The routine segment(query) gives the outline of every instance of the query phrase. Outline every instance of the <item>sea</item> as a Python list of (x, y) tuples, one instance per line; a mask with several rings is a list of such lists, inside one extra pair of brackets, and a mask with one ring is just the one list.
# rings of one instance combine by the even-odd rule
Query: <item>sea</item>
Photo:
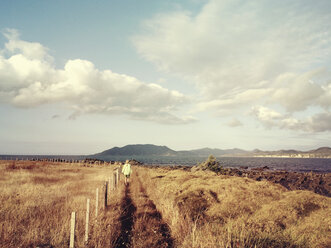
[(331, 173), (331, 159), (317, 158), (286, 158), (264, 157), (250, 157), (244, 158), (240, 157), (230, 158), (225, 157), (219, 159), (221, 163), (226, 167), (240, 167), (242, 166), (250, 168), (254, 168), (267, 166), (270, 170), (282, 170), (300, 172), (308, 172), (312, 171), (318, 173)]
[[(265, 157), (217, 157), (217, 159), (224, 168), (238, 168), (247, 167), (249, 169), (267, 166), (270, 170), (281, 170), (299, 172), (331, 173), (331, 159), (321, 158), (287, 158)], [(189, 166), (193, 166), (204, 161), (207, 158), (201, 157), (181, 157), (159, 156), (110, 156), (105, 157), (96, 157), (105, 161), (124, 161), (127, 159), (134, 159), (147, 165), (172, 166), (178, 165)], [(0, 155), (0, 160), (27, 159), (37, 159), (35, 158), (43, 159), (47, 158), (51, 159), (80, 160), (87, 158), (87, 156), (79, 155), (81, 156), (73, 155), (74, 156), (66, 155), (14, 155)]]

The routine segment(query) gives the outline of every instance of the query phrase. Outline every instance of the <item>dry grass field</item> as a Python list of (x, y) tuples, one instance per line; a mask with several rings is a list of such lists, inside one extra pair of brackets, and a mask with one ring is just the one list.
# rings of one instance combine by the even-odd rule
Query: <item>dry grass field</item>
[[(308, 191), (289, 191), (283, 187), (266, 181), (258, 182), (248, 178), (219, 175), (209, 171), (185, 171), (181, 169), (173, 170), (162, 168), (133, 167), (134, 172), (129, 186), (125, 187), (122, 181), (119, 188), (110, 192), (111, 197), (107, 209), (103, 209), (101, 196), (104, 181), (108, 179), (114, 168), (113, 166), (103, 166), (87, 167), (77, 164), (23, 161), (0, 161), (0, 201), (0, 247), (69, 247), (70, 213), (75, 210), (77, 216), (75, 247), (205, 247), (331, 247), (331, 199)], [(91, 199), (89, 244), (84, 244), (86, 201), (87, 197)], [(95, 216), (95, 189), (100, 188), (99, 211), (97, 222)]]
[(155, 202), (157, 207), (172, 230), (172, 235), (178, 247), (294, 247), (331, 247), (331, 199), (308, 191), (288, 191), (282, 186), (265, 181), (259, 182), (251, 179), (228, 176), (218, 176), (214, 173), (209, 171), (199, 171), (193, 172), (181, 170), (171, 170), (163, 168), (138, 168), (138, 173), (150, 198)]
[(103, 212), (101, 196), (99, 202), (100, 209), (97, 223), (95, 216), (95, 208), (96, 188), (99, 188), (101, 194), (105, 179), (109, 177), (111, 168), (93, 168), (80, 166), (76, 164), (70, 164), (34, 161), (0, 161), (0, 185), (1, 189), (0, 198), (0, 248), (15, 247), (69, 247), (69, 236), (71, 212), (76, 211), (76, 236), (75, 247), (84, 247), (86, 199), (90, 197), (90, 239), (87, 247), (112, 247), (119, 232), (120, 198), (124, 187), (112, 192), (113, 196), (110, 200), (109, 210)]

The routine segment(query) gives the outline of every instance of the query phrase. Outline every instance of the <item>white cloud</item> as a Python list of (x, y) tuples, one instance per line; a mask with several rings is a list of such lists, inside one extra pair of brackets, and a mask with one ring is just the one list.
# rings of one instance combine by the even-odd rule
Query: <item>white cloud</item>
[(268, 127), (277, 126), (279, 122), (283, 117), (280, 113), (277, 112), (266, 107), (260, 106), (256, 106), (252, 108), (252, 112), (251, 113), (256, 116), (256, 118), (266, 126)]
[(324, 92), (324, 94), (319, 98), (319, 102), (321, 106), (327, 109), (330, 109), (331, 105), (331, 80), (330, 80), (327, 85), (323, 86), (322, 87), (322, 88)]
[(189, 102), (189, 98), (178, 92), (166, 89), (156, 84), (148, 84), (128, 75), (120, 74), (107, 70), (98, 70), (91, 62), (84, 60), (68, 60), (63, 69), (56, 69), (51, 62), (52, 58), (47, 53), (47, 49), (38, 43), (32, 43), (20, 40), (18, 32), (14, 30), (10, 30), (4, 35), (9, 39), (5, 46), (4, 54), (8, 57), (0, 56), (0, 95), (5, 97), (1, 100), (10, 103), (18, 107), (32, 107), (49, 103), (66, 103), (73, 111), (71, 118), (76, 117), (81, 114), (89, 113), (112, 114), (119, 114), (128, 116), (133, 119), (144, 120), (168, 124), (174, 124), (189, 123), (196, 120), (190, 116), (177, 117), (178, 107), (183, 105)]
[(199, 110), (202, 111), (209, 109), (228, 110), (232, 110), (242, 106), (245, 106), (246, 104), (250, 104), (254, 102), (264, 98), (269, 95), (273, 91), (270, 89), (266, 89), (260, 88), (262, 89), (249, 89), (245, 91), (234, 94), (224, 95), (223, 94), (222, 98), (216, 98), (213, 100), (209, 100), (201, 101), (198, 105)]
[(308, 121), (308, 126), (307, 128), (309, 131), (316, 132), (331, 131), (331, 114), (330, 112), (327, 112), (323, 113), (317, 114), (311, 117)]
[(272, 95), (273, 101), (278, 103), (285, 107), (287, 111), (292, 112), (305, 110), (308, 107), (314, 105), (325, 105), (328, 109), (331, 105), (321, 104), (324, 98), (327, 93), (327, 88), (323, 87), (323, 85), (318, 84), (313, 81), (314, 77), (324, 74), (324, 70), (316, 70), (314, 71), (310, 71), (301, 75), (292, 74), (280, 75), (276, 80), (274, 91)]
[(265, 127), (269, 128), (276, 127), (282, 129), (289, 129), (298, 131), (309, 132), (318, 132), (331, 131), (331, 113), (327, 112), (319, 113), (307, 118), (299, 119), (286, 115), (280, 113), (274, 110), (261, 106), (254, 106), (252, 109), (251, 114), (255, 116)]
[(51, 58), (48, 54), (48, 49), (39, 43), (35, 42), (30, 42), (24, 41), (20, 39), (20, 35), (18, 31), (14, 29), (7, 29), (4, 35), (8, 40), (8, 41), (5, 45), (6, 50), (11, 53), (16, 53), (21, 54), (25, 57), (29, 59), (39, 59), (37, 60), (51, 59)]
[(240, 121), (236, 118), (234, 118), (226, 124), (230, 127), (238, 127), (243, 125), (241, 121)]
[[(144, 22), (144, 29), (142, 33), (133, 37), (133, 42), (139, 54), (147, 60), (157, 65), (159, 69), (179, 76), (188, 81), (194, 83), (200, 93), (197, 107), (198, 111), (212, 110), (220, 115), (237, 113), (244, 113), (253, 106), (258, 105), (268, 106), (277, 105), (286, 112), (287, 119), (283, 124), (282, 128), (294, 129), (293, 113), (298, 112), (304, 113), (309, 107), (316, 106), (325, 109), (317, 114), (326, 115), (331, 105), (331, 77), (328, 72), (331, 61), (331, 34), (329, 24), (331, 20), (331, 1), (323, 0), (316, 2), (295, 0), (290, 2), (276, 1), (246, 1), (242, 0), (228, 1), (209, 0), (201, 10), (196, 14), (186, 11), (158, 14), (153, 18)], [(260, 109), (258, 120), (265, 123), (270, 116), (264, 116), (264, 112)], [(301, 128), (301, 130), (329, 130), (326, 128)], [(308, 125), (308, 119), (315, 122), (315, 118), (311, 115), (304, 123)], [(307, 115), (313, 114), (308, 111)]]
[(208, 95), (213, 96), (237, 89), (255, 87), (262, 81), (273, 78), (283, 72), (303, 67), (313, 61), (323, 60), (330, 51), (328, 47), (324, 48), (326, 43), (330, 41), (329, 25), (326, 19), (331, 21), (330, 17), (327, 12), (319, 19), (310, 19), (320, 15), (318, 7), (314, 6), (308, 12), (298, 4), (302, 1), (285, 5), (281, 3), (269, 6), (258, 1), (218, 1), (210, 0), (198, 14), (194, 16), (189, 12), (178, 12), (158, 15), (153, 19), (146, 21), (146, 34), (134, 36), (134, 41), (139, 53), (147, 59), (157, 64), (161, 69), (195, 79), (199, 87)]

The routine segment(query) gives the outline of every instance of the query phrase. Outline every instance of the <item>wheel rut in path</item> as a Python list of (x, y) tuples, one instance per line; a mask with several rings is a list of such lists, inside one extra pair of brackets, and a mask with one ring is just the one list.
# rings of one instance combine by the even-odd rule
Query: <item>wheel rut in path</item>
[(133, 247), (132, 246), (132, 231), (134, 224), (134, 216), (136, 211), (136, 207), (131, 199), (130, 186), (129, 184), (125, 186), (125, 193), (121, 203), (121, 215), (119, 219), (119, 220), (121, 224), (121, 232), (117, 240), (116, 241), (116, 247), (121, 248)]
[(157, 209), (154, 203), (148, 196), (145, 189), (138, 176), (136, 176), (133, 183), (135, 187), (133, 194), (133, 199), (137, 207), (132, 242), (135, 247), (174, 247), (174, 241), (171, 236), (171, 232), (169, 227), (164, 221), (161, 214)]

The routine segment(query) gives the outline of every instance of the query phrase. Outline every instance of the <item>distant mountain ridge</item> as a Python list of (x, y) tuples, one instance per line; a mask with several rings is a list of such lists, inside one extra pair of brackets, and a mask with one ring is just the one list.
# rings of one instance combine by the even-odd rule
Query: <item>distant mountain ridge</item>
[(236, 148), (232, 149), (224, 149), (226, 150), (219, 149), (205, 148), (201, 148), (203, 149), (198, 149), (186, 151), (178, 151), (177, 154), (180, 155), (186, 155), (199, 156), (203, 156), (205, 157), (211, 155), (211, 154), (215, 156), (233, 155), (235, 154), (237, 155), (247, 153), (248, 151)]
[(288, 157), (309, 158), (331, 158), (331, 148), (329, 147), (321, 147), (316, 149), (307, 151), (289, 150), (269, 151), (254, 150), (251, 154), (252, 155), (256, 157)]
[(171, 149), (166, 146), (160, 146), (149, 144), (137, 144), (133, 145), (127, 145), (123, 147), (114, 147), (97, 154), (92, 155), (95, 156), (136, 156), (134, 155), (141, 156), (198, 156), (196, 157), (204, 156), (202, 157), (209, 156), (211, 153), (215, 156), (220, 156), (234, 154), (240, 154), (247, 153), (247, 151), (235, 148), (233, 149), (225, 149), (227, 150), (217, 149), (206, 148), (184, 151), (176, 151)]
[(248, 151), (236, 148), (230, 149), (218, 149), (206, 148), (190, 150), (180, 151), (176, 151), (171, 149), (166, 146), (159, 146), (151, 144), (136, 144), (132, 145), (127, 145), (123, 147), (115, 147), (96, 154), (90, 156), (96, 157), (100, 157), (123, 156), (155, 156), (178, 157), (206, 157), (212, 154), (217, 157), (220, 156), (226, 156), (269, 157), (314, 157), (331, 158), (331, 147), (321, 147), (317, 149), (308, 151), (287, 150), (271, 151), (264, 151), (256, 149), (252, 151)]
[(158, 146), (150, 144), (138, 144), (134, 145), (129, 145), (119, 148), (121, 147), (115, 147), (94, 155), (111, 156), (111, 155), (118, 156), (123, 156), (144, 155), (150, 155), (169, 156), (173, 156), (177, 155), (177, 152), (165, 146)]

